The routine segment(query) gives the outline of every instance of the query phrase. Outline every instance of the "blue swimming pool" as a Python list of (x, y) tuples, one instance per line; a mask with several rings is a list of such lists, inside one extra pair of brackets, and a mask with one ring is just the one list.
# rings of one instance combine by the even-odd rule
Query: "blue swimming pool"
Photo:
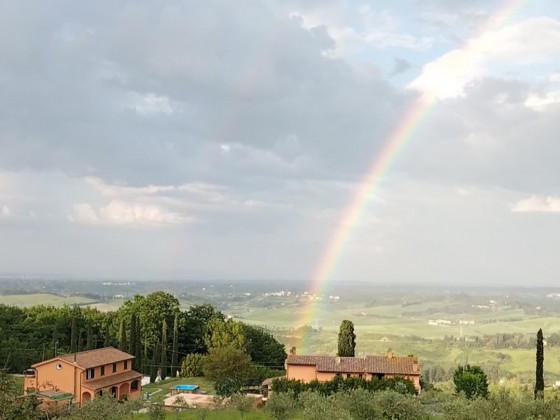
[(196, 385), (177, 385), (173, 388), (177, 390), (188, 391), (193, 391), (199, 387)]

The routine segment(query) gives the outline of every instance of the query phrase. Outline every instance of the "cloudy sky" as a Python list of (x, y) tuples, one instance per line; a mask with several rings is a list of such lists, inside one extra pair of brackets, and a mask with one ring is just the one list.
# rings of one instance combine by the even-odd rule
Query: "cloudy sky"
[[(49, 2), (0, 0), (0, 273), (48, 273), (92, 278), (277, 279), (309, 280), (313, 278), (338, 230), (351, 229), (330, 275), (334, 281), (355, 280), (418, 283), (455, 282), (494, 284), (555, 284), (560, 270), (560, 10), (556, 0), (400, 0), (363, 2), (351, 0), (141, 1)], [(344, 226), (344, 215), (395, 130), (418, 103), (428, 111), (378, 187), (369, 189), (362, 215), (352, 226)]]

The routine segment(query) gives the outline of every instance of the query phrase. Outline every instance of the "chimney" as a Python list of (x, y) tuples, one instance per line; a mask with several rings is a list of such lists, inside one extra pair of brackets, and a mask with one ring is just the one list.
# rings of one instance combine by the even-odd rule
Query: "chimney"
[(413, 370), (414, 372), (418, 372), (419, 370), (418, 360), (417, 358), (413, 358)]
[(77, 363), (77, 358), (76, 353), (74, 353), (73, 358), (73, 362), (76, 363)]
[(393, 352), (391, 348), (389, 348), (386, 354), (386, 355), (388, 359), (392, 359), (394, 356)]
[(338, 364), (342, 363), (341, 362), (341, 358), (340, 357), (336, 357), (335, 359), (335, 363)]

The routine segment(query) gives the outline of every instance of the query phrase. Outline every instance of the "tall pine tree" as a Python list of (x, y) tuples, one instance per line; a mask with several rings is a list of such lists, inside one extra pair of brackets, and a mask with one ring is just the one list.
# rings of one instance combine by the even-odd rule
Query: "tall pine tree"
[(157, 374), (159, 367), (161, 343), (157, 342), (156, 343), (153, 351), (152, 358), (150, 368), (150, 383), (154, 383), (157, 377)]
[(135, 359), (137, 362), (136, 367), (137, 365), (137, 371), (143, 373), (143, 359), (141, 339), (141, 325), (140, 320), (141, 319), (137, 318), (136, 323), (136, 340), (134, 352)]
[(105, 327), (104, 338), (104, 342), (103, 347), (110, 347), (111, 343), (110, 330), (111, 318), (108, 316), (106, 320)]
[(161, 379), (164, 380), (167, 376), (167, 324), (165, 320), (163, 320), (162, 328), (161, 359)]
[(94, 343), (92, 327), (90, 326), (87, 327), (86, 340), (86, 350), (90, 350), (94, 349)]
[(124, 318), (120, 320), (119, 335), (119, 350), (123, 351), (127, 351), (126, 344), (126, 338), (125, 323)]
[(544, 371), (543, 367), (544, 361), (544, 355), (543, 336), (542, 329), (539, 329), (537, 333), (536, 356), (536, 380), (535, 384), (534, 393), (535, 399), (540, 398), (544, 398)]
[(70, 353), (74, 353), (77, 352), (78, 334), (76, 321), (75, 317), (73, 317), (71, 322), (71, 326), (70, 347)]
[[(136, 343), (136, 336), (137, 332), (136, 323), (136, 316), (134, 313), (131, 315), (130, 324), (130, 335), (129, 333), (130, 338), (128, 350), (128, 354), (135, 355)], [(138, 364), (138, 360), (137, 359), (133, 359), (132, 363), (132, 367), (133, 371), (138, 369), (137, 364)]]
[(179, 369), (178, 362), (178, 315), (176, 314), (174, 319), (173, 332), (172, 357), (171, 355), (171, 376), (175, 376), (176, 371)]
[(356, 336), (354, 332), (354, 326), (352, 322), (348, 320), (343, 320), (341, 324), (338, 336), (338, 356), (345, 357), (355, 357), (355, 347), (356, 345), (355, 340)]

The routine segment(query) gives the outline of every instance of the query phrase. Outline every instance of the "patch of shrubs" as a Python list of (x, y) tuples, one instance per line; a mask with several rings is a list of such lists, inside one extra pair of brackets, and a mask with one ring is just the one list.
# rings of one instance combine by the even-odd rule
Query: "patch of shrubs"
[(299, 380), (291, 380), (283, 378), (273, 379), (272, 388), (275, 393), (290, 392), (297, 396), (302, 392), (309, 391), (316, 392), (323, 396), (329, 396), (341, 392), (357, 389), (361, 389), (372, 392), (391, 390), (403, 394), (416, 395), (417, 391), (412, 381), (402, 377), (385, 378), (379, 379), (374, 377), (370, 380), (357, 377), (343, 378), (337, 374), (331, 381), (325, 382), (320, 382), (316, 380), (306, 383)]

